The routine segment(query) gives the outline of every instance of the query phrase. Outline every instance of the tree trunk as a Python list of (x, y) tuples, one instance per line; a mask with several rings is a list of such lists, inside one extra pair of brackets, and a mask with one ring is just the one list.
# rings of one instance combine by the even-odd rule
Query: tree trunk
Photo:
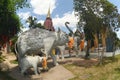
[(101, 33), (102, 37), (101, 35), (102, 39), (102, 46), (105, 47), (106, 47), (106, 32)]
[(87, 48), (86, 52), (85, 59), (89, 59), (88, 58), (90, 54), (89, 55), (90, 45), (90, 40), (88, 40), (87, 43)]
[(106, 40), (107, 32), (107, 28), (105, 27), (103, 27), (101, 31), (102, 44), (103, 47), (106, 47)]
[(10, 53), (10, 47), (9, 42), (5, 42), (7, 43), (4, 45), (6, 45), (5, 50), (4, 48), (5, 53)]
[(94, 36), (95, 40), (94, 38), (94, 47), (97, 48), (98, 46), (98, 40), (97, 33), (95, 33)]

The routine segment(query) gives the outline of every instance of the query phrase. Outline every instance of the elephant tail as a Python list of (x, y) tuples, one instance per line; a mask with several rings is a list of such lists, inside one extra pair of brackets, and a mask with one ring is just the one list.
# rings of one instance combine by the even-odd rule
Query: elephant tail
[(15, 52), (15, 56), (16, 55), (18, 54), (17, 43), (16, 41), (15, 46), (15, 50), (14, 48)]
[(19, 55), (18, 51), (17, 42), (15, 44), (15, 49), (14, 47), (15, 53), (15, 55), (18, 61), (18, 53)]

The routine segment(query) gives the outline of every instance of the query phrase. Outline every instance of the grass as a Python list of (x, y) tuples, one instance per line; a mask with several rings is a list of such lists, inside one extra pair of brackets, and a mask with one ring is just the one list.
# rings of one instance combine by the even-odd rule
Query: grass
[(16, 60), (11, 60), (10, 63), (14, 64), (18, 64), (18, 61)]
[(0, 56), (0, 63), (4, 61), (5, 59), (5, 57), (4, 56)]
[[(76, 65), (75, 62), (74, 62), (70, 64), (65, 64), (64, 66), (74, 74), (76, 76), (72, 79), (69, 80), (120, 80), (120, 55), (118, 55), (114, 57), (116, 58), (114, 59), (110, 57), (108, 58), (104, 58), (104, 59), (103, 63), (104, 62), (102, 66), (97, 66), (97, 62), (93, 61), (91, 62), (91, 63), (89, 62), (88, 64), (86, 60), (82, 62), (82, 61), (77, 63)], [(89, 63), (92, 64), (91, 66), (90, 64), (89, 66)], [(93, 65), (92, 62), (95, 63), (95, 65), (94, 63)]]

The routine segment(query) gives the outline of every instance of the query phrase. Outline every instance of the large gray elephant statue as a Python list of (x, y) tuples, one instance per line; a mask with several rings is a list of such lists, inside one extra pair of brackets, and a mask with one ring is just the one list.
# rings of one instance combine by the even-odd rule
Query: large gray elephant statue
[(57, 63), (55, 55), (54, 56), (51, 52), (54, 47), (55, 49), (57, 45), (58, 46), (65, 45), (68, 41), (68, 34), (67, 34), (59, 29), (57, 32), (54, 32), (43, 29), (37, 28), (33, 28), (35, 29), (31, 29), (26, 31), (22, 33), (21, 34), (18, 38), (18, 40), (17, 40), (15, 49), (18, 59), (18, 63), (20, 60), (20, 59), (26, 55), (35, 55), (40, 53), (42, 48), (43, 50), (44, 48), (46, 56), (48, 57), (49, 54), (51, 57), (52, 57), (54, 65), (55, 65), (59, 64)]

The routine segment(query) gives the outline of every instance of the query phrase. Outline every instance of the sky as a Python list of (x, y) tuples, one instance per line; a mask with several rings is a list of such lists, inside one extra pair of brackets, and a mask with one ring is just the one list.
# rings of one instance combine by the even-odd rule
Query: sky
[[(46, 18), (48, 11), (49, 7), (50, 9), (51, 16), (53, 24), (53, 25), (56, 30), (58, 29), (58, 27), (62, 30), (66, 32), (68, 32), (68, 31), (65, 26), (65, 22), (68, 22), (66, 21), (70, 22), (69, 26), (74, 32), (76, 29), (76, 25), (78, 20), (76, 16), (75, 18), (73, 6), (73, 0), (28, 0), (28, 1), (30, 4), (31, 8), (24, 8), (17, 11), (17, 13), (21, 19), (22, 22), (25, 27), (23, 30), (27, 30), (28, 29), (28, 25), (30, 24), (26, 23), (25, 22), (29, 16), (33, 16), (37, 18), (37, 21), (43, 24)], [(112, 3), (116, 6), (117, 6), (119, 12), (120, 14), (120, 0), (108, 0)], [(120, 37), (120, 31), (118, 32), (117, 32), (119, 39)]]

